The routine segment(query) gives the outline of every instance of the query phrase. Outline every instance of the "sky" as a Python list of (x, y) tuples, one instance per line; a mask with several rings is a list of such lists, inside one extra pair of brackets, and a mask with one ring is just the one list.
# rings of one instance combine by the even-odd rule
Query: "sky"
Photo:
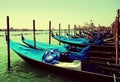
[(56, 28), (57, 29), (59, 25), (59, 23), (61, 24), (61, 28), (68, 28), (68, 24), (70, 24), (72, 29), (72, 27), (76, 24), (77, 25), (83, 26), (86, 23), (90, 23), (90, 20), (92, 20), (96, 27), (97, 26), (100, 24), (102, 26), (110, 26), (113, 21), (114, 21), (116, 16), (117, 16), (117, 10), (120, 9), (120, 0), (0, 0), (0, 29), (6, 28), (6, 16), (9, 16), (10, 22), (10, 27), (17, 28), (25, 28), (32, 29), (32, 21), (35, 20), (36, 24), (36, 29), (48, 29), (49, 22), (50, 20), (52, 24), (52, 28)]

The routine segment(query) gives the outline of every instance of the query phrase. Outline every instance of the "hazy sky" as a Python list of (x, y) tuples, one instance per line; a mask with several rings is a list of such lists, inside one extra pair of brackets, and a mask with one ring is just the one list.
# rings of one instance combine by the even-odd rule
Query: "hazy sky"
[(115, 19), (117, 9), (120, 9), (120, 0), (0, 0), (0, 28), (6, 28), (6, 16), (9, 16), (10, 18), (10, 26), (16, 28), (32, 28), (32, 20), (35, 19), (36, 21), (36, 27), (37, 29), (46, 28), (44, 29), (48, 28), (48, 23), (51, 19), (52, 23), (52, 27), (54, 28), (58, 28), (58, 24), (61, 23), (61, 27), (63, 28), (67, 28), (68, 24), (70, 24), (72, 28), (74, 24), (79, 25), (84, 25), (84, 23), (90, 23), (91, 18), (92, 20), (97, 27), (99, 25), (97, 24), (108, 26), (112, 25), (111, 24)]

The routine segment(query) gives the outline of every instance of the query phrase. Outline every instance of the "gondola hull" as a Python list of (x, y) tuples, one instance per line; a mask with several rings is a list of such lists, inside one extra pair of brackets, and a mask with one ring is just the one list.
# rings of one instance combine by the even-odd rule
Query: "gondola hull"
[(43, 70), (45, 70), (53, 73), (60, 74), (66, 77), (77, 79), (83, 82), (97, 82), (95, 81), (99, 82), (103, 82), (101, 81), (106, 82), (104, 81), (109, 82), (114, 82), (114, 78), (115, 80), (116, 78), (116, 82), (119, 82), (120, 80), (120, 78), (117, 77), (115, 78), (112, 76), (105, 75), (101, 74), (94, 73), (85, 71), (82, 71), (70, 69), (60, 67), (49, 64), (44, 63), (33, 60), (24, 56), (19, 54), (20, 57), (25, 60), (25, 61), (33, 66), (34, 66)]

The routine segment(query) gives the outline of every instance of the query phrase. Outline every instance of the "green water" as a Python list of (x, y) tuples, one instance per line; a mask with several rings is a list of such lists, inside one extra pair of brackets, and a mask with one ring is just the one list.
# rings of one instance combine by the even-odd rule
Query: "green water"
[[(1, 36), (0, 37), (0, 82), (79, 82), (81, 81), (76, 81), (76, 80), (71, 78), (60, 76), (62, 75), (57, 75), (50, 72), (47, 72), (47, 71), (35, 68), (32, 66), (28, 64), (17, 55), (14, 51), (10, 50), (11, 60), (11, 72), (8, 72), (7, 69), (7, 46), (5, 40), (4, 32), (0, 32), (0, 35), (3, 35)], [(48, 39), (48, 34), (40, 34), (38, 31), (36, 36), (36, 40), (39, 41), (47, 43), (49, 42)], [(23, 44), (21, 40), (21, 36), (15, 36), (15, 34), (21, 34), (21, 32), (14, 32), (10, 32), (11, 37), (10, 35), (11, 40), (22, 43)], [(24, 35), (25, 33), (24, 37), (28, 39), (33, 39), (33, 37), (32, 32), (22, 32)], [(56, 40), (52, 39), (52, 44), (57, 45), (58, 45), (58, 42)]]

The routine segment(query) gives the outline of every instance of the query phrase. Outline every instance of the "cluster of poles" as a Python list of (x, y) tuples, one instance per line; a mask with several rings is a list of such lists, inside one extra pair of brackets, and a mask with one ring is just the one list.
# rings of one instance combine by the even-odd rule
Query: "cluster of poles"
[[(9, 16), (8, 15), (6, 20), (7, 20), (7, 32), (6, 35), (7, 35), (7, 40), (8, 42), (7, 42), (7, 54), (8, 54), (8, 59), (7, 60), (8, 60), (8, 69), (10, 71), (11, 68), (11, 61), (10, 61), (10, 21), (9, 21)], [(33, 20), (33, 39), (34, 39), (34, 46), (36, 48), (36, 36), (35, 36), (35, 32), (36, 30), (35, 30), (35, 20)], [(51, 21), (49, 21), (49, 44), (51, 44), (51, 35), (52, 35)], [(61, 30), (60, 30), (61, 29), (61, 24), (59, 23), (59, 35), (61, 35), (61, 32), (60, 32)], [(68, 25), (68, 32), (70, 34), (70, 24)], [(60, 45), (60, 41), (59, 41), (59, 45)], [(76, 28), (74, 27), (74, 28)], [(75, 30), (75, 29), (74, 29)], [(75, 32), (75, 31), (74, 31)]]
[[(117, 19), (118, 24), (116, 28), (116, 38), (115, 42), (116, 54), (116, 58), (115, 63), (118, 64), (119, 64), (119, 44), (118, 39), (119, 41), (118, 35), (119, 37), (119, 32), (120, 28), (119, 30), (120, 22), (119, 23), (120, 14), (120, 9), (118, 9), (117, 14), (118, 16), (117, 17), (118, 21)], [(10, 30), (9, 32), (10, 26), (9, 21), (9, 17), (8, 15), (6, 21), (7, 19), (7, 42), (8, 40), (7, 44), (8, 56), (8, 70), (9, 72), (11, 68), (10, 57), (10, 40), (9, 42), (10, 38)], [(35, 30), (35, 20), (33, 20), (33, 31), (34, 43), (34, 47), (36, 47), (36, 43)], [(51, 36), (52, 32), (51, 27), (51, 21), (49, 21), (49, 44), (51, 44)], [(68, 34), (70, 34), (70, 23), (68, 26)], [(60, 34), (61, 32), (60, 33), (61, 25), (59, 22), (59, 35), (62, 35)], [(74, 25), (74, 36), (75, 34), (75, 29), (76, 25)], [(60, 45), (60, 42), (59, 43)]]

